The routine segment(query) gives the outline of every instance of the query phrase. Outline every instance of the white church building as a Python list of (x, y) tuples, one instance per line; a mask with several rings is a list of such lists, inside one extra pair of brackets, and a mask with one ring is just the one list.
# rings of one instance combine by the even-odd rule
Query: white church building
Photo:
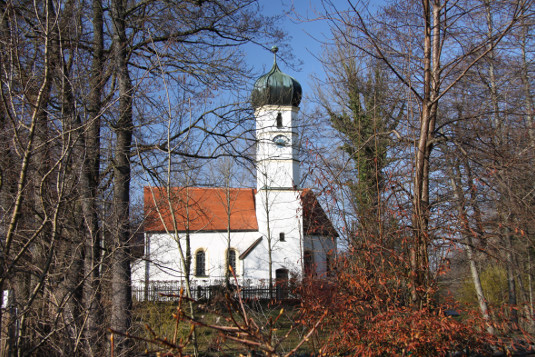
[(288, 280), (309, 277), (322, 278), (328, 276), (336, 253), (336, 243), (337, 233), (311, 189), (299, 189), (299, 173), (297, 120), (302, 93), (301, 85), (293, 78), (281, 72), (275, 58), (273, 68), (257, 80), (252, 91), (252, 103), (255, 110), (256, 138), (257, 188), (217, 188), (195, 187), (144, 187), (144, 255), (133, 263), (132, 277), (134, 288), (145, 288), (146, 292), (151, 285), (182, 284), (184, 280), (183, 260), (187, 259), (186, 252), (190, 252), (190, 276), (193, 288), (224, 285), (228, 266), (232, 267), (240, 286), (269, 287), (270, 282), (275, 285), (287, 284)]

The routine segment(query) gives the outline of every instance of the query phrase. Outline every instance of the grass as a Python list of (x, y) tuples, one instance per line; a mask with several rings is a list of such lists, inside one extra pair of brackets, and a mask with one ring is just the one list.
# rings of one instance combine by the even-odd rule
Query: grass
[[(270, 329), (272, 333), (272, 346), (282, 340), (278, 350), (285, 352), (289, 351), (296, 346), (307, 331), (302, 327), (297, 327), (296, 321), (299, 317), (299, 308), (290, 304), (276, 304), (257, 301), (246, 305), (246, 310), (249, 317), (253, 319), (260, 328), (264, 336), (268, 336)], [(136, 302), (134, 309), (134, 331), (133, 335), (147, 339), (151, 339), (155, 337), (172, 341), (176, 327), (176, 320), (172, 317), (177, 311), (178, 302)], [(237, 356), (248, 353), (248, 348), (236, 342), (224, 338), (223, 334), (212, 328), (197, 325), (196, 329), (199, 352), (203, 356)], [(235, 326), (230, 317), (230, 313), (224, 301), (207, 304), (195, 304), (195, 314), (199, 321), (207, 325), (228, 326)], [(190, 332), (191, 322), (184, 320), (179, 323), (177, 334), (178, 339), (185, 339)], [(137, 341), (138, 352), (158, 350), (156, 345), (142, 341)], [(298, 351), (300, 355), (312, 354), (314, 350), (312, 341), (302, 345)], [(193, 347), (190, 343), (183, 351), (187, 353), (193, 353)], [(234, 313), (234, 317), (238, 323), (244, 322)], [(189, 308), (184, 306), (185, 311), (189, 314)], [(146, 327), (150, 327), (154, 335)], [(282, 308), (282, 313), (277, 320)], [(270, 324), (270, 321), (277, 321)]]

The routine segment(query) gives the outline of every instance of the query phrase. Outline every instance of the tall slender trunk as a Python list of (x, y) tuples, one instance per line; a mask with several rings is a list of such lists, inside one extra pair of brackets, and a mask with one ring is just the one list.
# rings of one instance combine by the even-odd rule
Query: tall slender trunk
[(518, 319), (517, 302), (516, 285), (514, 269), (514, 258), (513, 251), (512, 236), (509, 228), (505, 226), (503, 233), (505, 242), (506, 264), (507, 277), (508, 289), (508, 300), (509, 306), (511, 310), (511, 328), (514, 330), (518, 329)]
[[(185, 252), (182, 245), (180, 236), (178, 232), (178, 225), (174, 209), (175, 197), (172, 193), (171, 186), (171, 167), (172, 163), (171, 156), (171, 149), (168, 152), (167, 182), (166, 189), (167, 202), (172, 219), (173, 227), (173, 234), (178, 247), (183, 270), (186, 289), (186, 296), (191, 299), (188, 302), (188, 306), (190, 310), (190, 316), (194, 319), (196, 315), (193, 303), (193, 297), (191, 279), (191, 263), (192, 259), (191, 248), (190, 213), (190, 203), (191, 205), (189, 189), (190, 183), (189, 181), (184, 189), (186, 191), (184, 205), (185, 203), (185, 231), (184, 235), (185, 243)], [(192, 337), (194, 357), (198, 357), (198, 345), (197, 334), (195, 326), (193, 326)], [(179, 197), (182, 195), (178, 192)], [(168, 134), (169, 136), (170, 131), (169, 129)], [(168, 138), (168, 142), (170, 142), (169, 137)]]
[[(76, 318), (81, 314), (80, 297), (81, 291), (79, 283), (83, 277), (83, 252), (79, 248), (83, 243), (83, 235), (84, 229), (82, 220), (75, 219), (73, 223), (71, 232), (62, 234), (65, 239), (61, 239), (58, 245), (59, 258), (56, 263), (63, 267), (71, 268), (64, 271), (62, 281), (52, 294), (56, 296), (58, 301), (65, 301), (64, 306), (59, 306), (59, 311), (63, 316), (66, 331), (62, 346), (64, 353), (73, 355), (79, 353), (79, 339), (82, 320)], [(72, 150), (73, 154), (69, 160), (71, 168), (68, 172), (74, 182), (83, 166), (81, 159), (84, 155), (84, 147), (83, 132), (80, 119), (76, 110), (75, 95), (71, 77), (68, 53), (64, 52), (62, 41), (55, 41), (54, 52), (55, 59), (54, 78), (61, 100), (62, 136), (62, 144), (65, 150)], [(76, 217), (82, 217), (81, 206), (78, 202), (72, 202), (69, 208), (76, 212)], [(66, 22), (62, 20), (56, 34), (58, 39), (64, 38)], [(64, 9), (65, 18), (73, 19), (72, 8), (68, 7)], [(74, 139), (74, 134), (79, 135), (81, 140)], [(61, 180), (57, 180), (59, 185)]]
[[(113, 34), (113, 60), (115, 67), (119, 92), (119, 116), (113, 129), (116, 136), (113, 177), (113, 209), (112, 234), (113, 241), (112, 264), (112, 298), (111, 325), (112, 329), (121, 333), (127, 333), (131, 325), (131, 309), (132, 305), (131, 288), (131, 276), (129, 246), (130, 231), (129, 222), (130, 187), (131, 173), (130, 156), (133, 128), (133, 87), (129, 72), (127, 60), (128, 56), (127, 51), (128, 42), (126, 34), (126, 1), (120, 0), (112, 0), (111, 7)], [(130, 343), (124, 336), (115, 335), (115, 356), (127, 355)]]
[[(50, 1), (46, 1), (44, 19), (47, 28), (45, 36), (45, 58), (43, 78), (43, 84), (35, 96), (40, 97), (40, 103), (35, 108), (35, 116), (31, 119), (34, 126), (33, 137), (27, 142), (34, 144), (28, 157), (28, 174), (28, 180), (32, 187), (31, 193), (20, 200), (25, 200), (32, 205), (33, 217), (33, 227), (30, 223), (31, 229), (37, 230), (37, 227), (46, 222), (48, 218), (48, 209), (52, 208), (45, 196), (46, 192), (41, 192), (41, 187), (46, 187), (52, 182), (50, 177), (45, 177), (51, 165), (50, 154), (51, 144), (49, 136), (48, 119), (48, 108), (50, 100), (54, 68), (57, 60), (57, 45), (55, 40), (57, 30), (52, 19), (54, 12), (54, 4)], [(21, 292), (15, 286), (15, 298), (26, 308), (20, 310), (17, 326), (17, 354), (22, 355), (24, 349), (32, 344), (27, 332), (29, 327), (27, 323), (29, 310), (33, 303), (47, 305), (47, 309), (54, 311), (56, 307), (48, 301), (35, 301), (33, 292), (42, 287), (45, 274), (50, 266), (49, 262), (50, 252), (57, 248), (49, 241), (53, 233), (50, 224), (45, 224), (40, 233), (40, 238), (35, 240), (39, 242), (33, 246), (32, 262), (39, 270), (41, 274), (30, 274), (28, 280), (28, 290), (24, 289), (27, 295), (21, 296)], [(50, 322), (45, 320), (45, 324)]]
[[(193, 298), (191, 282), (191, 265), (192, 259), (191, 246), (190, 215), (190, 206), (189, 187), (190, 183), (188, 182), (186, 189), (186, 221), (185, 244), (185, 253), (183, 250), (178, 232), (177, 224), (174, 212), (172, 207), (173, 205), (171, 199), (170, 192), (168, 191), (168, 195), (169, 205), (172, 213), (174, 229), (176, 235), (176, 239), (181, 256), (181, 260), (183, 264), (186, 288), (186, 295), (190, 298), (188, 305), (191, 317), (195, 318), (196, 314), (193, 302)], [(192, 337), (194, 357), (198, 357), (198, 347), (197, 330), (193, 325)], [(171, 151), (168, 151), (169, 160), (167, 189), (170, 190), (171, 164)]]
[[(522, 315), (525, 326), (532, 330), (534, 326), (534, 321), (530, 309), (529, 304), (529, 298), (527, 290), (521, 275), (517, 280), (518, 288), (518, 294), (520, 298), (519, 300), (522, 301)], [(515, 265), (519, 270), (524, 271), (524, 267), (518, 259), (518, 254), (514, 258)], [(529, 265), (527, 271), (529, 276)]]
[(524, 94), (526, 110), (526, 119), (528, 126), (528, 132), (530, 139), (532, 147), (535, 147), (535, 124), (534, 120), (535, 110), (535, 105), (532, 92), (531, 94), (531, 80), (528, 69), (529, 65), (526, 53), (527, 53), (527, 48), (528, 24), (526, 24), (524, 19), (522, 19), (521, 46), (522, 59), (520, 76), (524, 87)]
[(438, 104), (440, 65), (440, 16), (441, 6), (436, 1), (426, 0), (422, 2), (425, 22), (424, 39), (424, 94), (422, 100), (422, 111), (420, 117), (420, 131), (416, 151), (415, 162), (413, 212), (414, 243), (410, 253), (411, 269), (413, 283), (411, 294), (414, 305), (420, 308), (430, 304), (429, 247), (430, 239), (428, 227), (430, 215), (429, 204), (429, 190), (430, 170), (429, 161), (433, 147), (433, 140)]
[(273, 245), (271, 229), (270, 225), (270, 221), (269, 190), (267, 185), (264, 190), (265, 198), (264, 202), (266, 214), (267, 241), (268, 245), (268, 258), (269, 280), (269, 293), (270, 299), (272, 299), (274, 290), (273, 281), (273, 262), (272, 257)]
[[(227, 239), (226, 262), (227, 266), (225, 270), (225, 275), (226, 285), (227, 289), (230, 289), (231, 284), (230, 280), (231, 278), (231, 273), (229, 268), (230, 262), (231, 238), (231, 225), (230, 227), (231, 219), (231, 211), (230, 184), (230, 180), (227, 176), (228, 179), (226, 183), (225, 193), (227, 220)], [(236, 274), (235, 270), (233, 273)], [(230, 172), (227, 173), (230, 175)]]
[[(535, 148), (535, 123), (534, 119), (535, 111), (535, 105), (532, 92), (531, 94), (531, 79), (528, 70), (529, 65), (527, 57), (527, 40), (529, 28), (525, 19), (522, 19), (522, 28), (520, 43), (521, 41), (521, 47), (522, 59), (520, 76), (524, 87), (524, 93), (526, 112), (526, 122), (532, 150)], [(530, 317), (528, 318), (532, 331), (535, 324), (532, 316), (534, 315), (533, 306), (532, 275), (531, 266), (531, 249), (527, 248), (525, 251), (527, 256), (528, 268), (527, 274), (528, 276), (528, 287), (527, 285), (528, 295), (527, 300), (529, 303), (526, 315)]]
[(460, 174), (460, 170), (458, 164), (453, 167), (452, 176), (450, 181), (458, 207), (459, 218), (463, 231), (462, 235), (463, 235), (465, 243), (464, 247), (469, 264), (471, 275), (479, 305), (481, 314), (487, 325), (487, 331), (493, 335), (495, 332), (490, 320), (487, 301), (484, 294), (479, 274), (474, 257), (473, 250), (474, 243), (471, 234), (472, 230), (466, 212), (464, 195), (461, 189), (462, 186)]
[(532, 278), (532, 270), (531, 259), (531, 255), (528, 247), (528, 254), (527, 256), (528, 260), (527, 265), (528, 263), (528, 273), (527, 271), (528, 277), (528, 291), (529, 307), (529, 311), (528, 311), (531, 317), (532, 317), (534, 313), (533, 304), (533, 292), (532, 283), (533, 285)]
[(100, 170), (100, 115), (102, 103), (101, 98), (105, 80), (103, 76), (104, 68), (103, 45), (103, 15), (102, 0), (93, 0), (93, 38), (92, 53), (93, 57), (90, 75), (90, 86), (87, 129), (85, 136), (85, 158), (82, 166), (83, 170), (81, 179), (82, 189), (82, 206), (86, 228), (86, 236), (84, 244), (84, 273), (85, 279), (83, 285), (83, 307), (87, 314), (87, 322), (84, 329), (85, 350), (88, 356), (98, 356), (102, 354), (102, 324), (103, 318), (102, 307), (100, 303), (100, 249), (101, 245), (97, 201)]
[(492, 40), (493, 32), (493, 21), (491, 12), (490, 7), (490, 0), (485, 0), (485, 5), (487, 25), (487, 35), (489, 39), (488, 49), (489, 47), (488, 59), (489, 69), (488, 67), (489, 83), (489, 87), (491, 99), (493, 110), (493, 123), (494, 127), (497, 132), (497, 144), (500, 145), (502, 141), (502, 122), (499, 113), (498, 92), (498, 88), (495, 73), (495, 68), (494, 64), (495, 62), (494, 41)]
[[(489, 85), (491, 103), (493, 108), (493, 126), (496, 131), (495, 144), (500, 152), (504, 141), (503, 135), (502, 122), (503, 118), (500, 114), (500, 110), (498, 94), (498, 87), (495, 72), (495, 59), (494, 42), (492, 38), (494, 30), (492, 13), (490, 7), (490, 0), (484, 0), (487, 24), (487, 34), (489, 41), (488, 65)], [(511, 326), (514, 330), (518, 325), (518, 315), (516, 309), (517, 302), (516, 289), (516, 284), (514, 274), (514, 262), (512, 238), (508, 225), (511, 221), (511, 216), (508, 208), (503, 207), (498, 209), (502, 211), (501, 217), (505, 227), (502, 232), (503, 238), (505, 245), (505, 255), (507, 275), (508, 291), (508, 299), (511, 310)], [(501, 184), (500, 196), (507, 197), (507, 189)], [(500, 167), (501, 163), (497, 162), (497, 166)]]

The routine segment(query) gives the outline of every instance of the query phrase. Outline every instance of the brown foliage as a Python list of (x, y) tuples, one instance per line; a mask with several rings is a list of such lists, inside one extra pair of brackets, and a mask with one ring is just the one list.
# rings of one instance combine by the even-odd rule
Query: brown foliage
[(489, 352), (487, 348), (496, 342), (493, 337), (485, 333), (485, 326), (480, 318), (468, 312), (463, 312), (462, 319), (447, 316), (445, 309), (455, 307), (451, 305), (439, 306), (435, 303), (431, 308), (418, 309), (410, 306), (410, 291), (409, 280), (396, 273), (408, 269), (402, 254), (398, 255), (391, 251), (386, 254), (379, 246), (371, 244), (364, 250), (352, 250), (340, 259), (337, 281), (330, 283), (328, 290), (325, 283), (311, 282), (303, 290), (303, 308), (307, 315), (307, 319), (313, 321), (322, 314), (328, 312), (323, 327), (328, 337), (321, 350), (322, 354), (330, 355), (342, 353), (352, 355), (366, 356), (387, 355), (442, 355), (448, 352), (468, 350), (472, 351)]

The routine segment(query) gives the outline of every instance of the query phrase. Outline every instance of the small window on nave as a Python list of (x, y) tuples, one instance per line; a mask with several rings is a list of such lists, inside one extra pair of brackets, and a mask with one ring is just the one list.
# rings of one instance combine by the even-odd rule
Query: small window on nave
[(229, 266), (231, 267), (234, 274), (237, 274), (236, 265), (236, 260), (237, 255), (235, 250), (231, 249), (227, 251), (227, 270)]
[(203, 277), (206, 276), (205, 259), (205, 252), (202, 250), (198, 250), (195, 255), (195, 276), (199, 277)]

